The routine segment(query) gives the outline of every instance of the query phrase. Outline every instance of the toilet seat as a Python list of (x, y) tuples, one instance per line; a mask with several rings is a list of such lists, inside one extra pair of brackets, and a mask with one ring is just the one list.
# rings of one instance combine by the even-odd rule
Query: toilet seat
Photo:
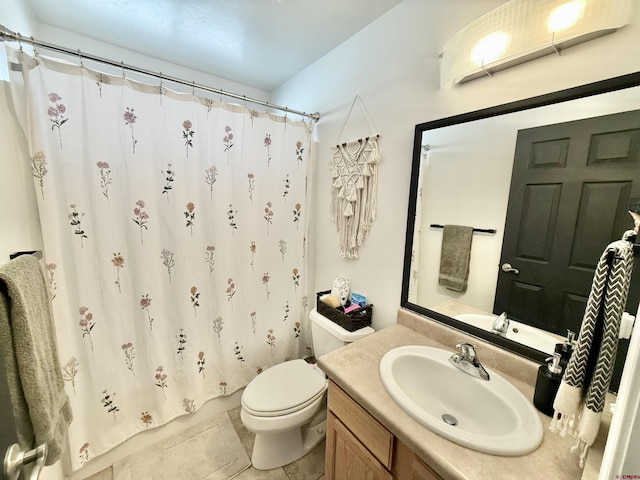
[(276, 365), (266, 370), (251, 381), (243, 393), (241, 402), (248, 414), (261, 417), (272, 417), (285, 415), (298, 411), (315, 402), (323, 395), (327, 387), (327, 381), (323, 372), (318, 368), (301, 359), (297, 359)]

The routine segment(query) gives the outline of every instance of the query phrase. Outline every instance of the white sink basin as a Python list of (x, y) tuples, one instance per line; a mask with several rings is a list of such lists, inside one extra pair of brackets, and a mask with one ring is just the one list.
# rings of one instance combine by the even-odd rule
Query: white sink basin
[(426, 346), (403, 346), (388, 351), (380, 361), (380, 376), (386, 390), (400, 408), (421, 424), (438, 434), (456, 443), (477, 451), (504, 456), (515, 456), (527, 454), (538, 448), (543, 438), (542, 424), (536, 409), (524, 395), (497, 373), (486, 368), (491, 380), (486, 381), (469, 375), (448, 362), (453, 352)]
[[(534, 327), (518, 322), (514, 320), (510, 320), (506, 338), (544, 352), (550, 354), (554, 354), (555, 345), (564, 341), (562, 337), (546, 332)], [(496, 315), (474, 314), (458, 314), (452, 318), (459, 320), (490, 332), (497, 317)]]

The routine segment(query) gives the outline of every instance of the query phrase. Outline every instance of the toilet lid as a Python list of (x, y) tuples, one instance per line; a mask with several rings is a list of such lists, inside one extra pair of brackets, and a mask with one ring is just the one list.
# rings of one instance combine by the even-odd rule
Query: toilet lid
[(266, 370), (253, 379), (246, 388), (242, 396), (242, 403), (249, 409), (256, 412), (271, 413), (286, 411), (307, 403), (312, 399), (323, 393), (327, 386), (327, 382), (324, 375), (301, 358), (276, 365)]

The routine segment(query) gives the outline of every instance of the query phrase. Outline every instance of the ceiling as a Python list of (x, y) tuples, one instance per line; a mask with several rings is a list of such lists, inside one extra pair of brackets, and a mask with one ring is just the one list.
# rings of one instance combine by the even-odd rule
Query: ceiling
[[(403, 0), (99, 0), (71, 0), (57, 1), (53, 7), (51, 0), (23, 0), (31, 10), (34, 18), (39, 22), (57, 27), (120, 47), (269, 92), (320, 58)], [(78, 48), (71, 45), (62, 45), (69, 48)]]

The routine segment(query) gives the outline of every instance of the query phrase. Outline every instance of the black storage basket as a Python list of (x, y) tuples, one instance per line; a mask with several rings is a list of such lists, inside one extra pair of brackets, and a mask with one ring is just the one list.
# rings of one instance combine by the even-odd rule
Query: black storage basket
[(328, 290), (329, 291), (317, 292), (317, 311), (324, 316), (346, 330), (352, 332), (371, 325), (373, 304), (366, 305), (362, 308), (346, 314), (341, 311), (337, 308), (333, 308), (320, 300), (321, 297), (332, 292)]

